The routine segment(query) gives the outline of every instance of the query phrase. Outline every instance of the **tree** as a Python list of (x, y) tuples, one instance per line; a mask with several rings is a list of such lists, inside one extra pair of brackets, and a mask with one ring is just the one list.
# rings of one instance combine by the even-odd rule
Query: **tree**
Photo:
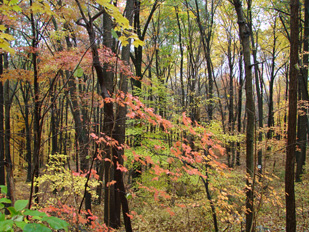
[(246, 130), (246, 181), (247, 186), (246, 191), (246, 231), (249, 232), (254, 230), (254, 226), (253, 222), (254, 218), (254, 202), (253, 191), (252, 187), (254, 180), (254, 161), (253, 157), (254, 151), (254, 139), (255, 117), (255, 109), (253, 97), (252, 72), (251, 68), (252, 68), (250, 59), (251, 55), (250, 46), (250, 30), (247, 24), (243, 13), (242, 4), (241, 0), (234, 0), (233, 2), (237, 15), (239, 27), (240, 38), (242, 46), (244, 58), (245, 68), (245, 77), (246, 99), (247, 127)]
[[(5, 165), (4, 144), (4, 108), (3, 85), (1, 80), (0, 82), (0, 185), (5, 185)], [(3, 73), (3, 54), (0, 54), (0, 75), (4, 74)]]
[(296, 175), (295, 177), (297, 182), (301, 181), (301, 175), (303, 174), (304, 164), (305, 166), (306, 152), (307, 137), (308, 127), (308, 120), (307, 115), (304, 111), (305, 107), (303, 101), (309, 101), (308, 88), (308, 57), (309, 59), (308, 53), (309, 45), (308, 41), (309, 35), (309, 1), (305, 0), (304, 9), (304, 27), (303, 38), (304, 36), (303, 43), (303, 58), (302, 63), (301, 72), (298, 79), (298, 98), (300, 106), (304, 108), (299, 111), (303, 111), (298, 114), (297, 129), (297, 142), (300, 149), (296, 151), (296, 165), (297, 163), (296, 171)]
[(299, 10), (299, 0), (291, 0), (290, 3), (291, 16), (290, 23), (290, 61), (289, 84), (289, 103), (288, 107), (289, 111), (288, 120), (288, 133), (286, 153), (285, 180), (285, 187), (286, 209), (286, 232), (296, 232), (296, 224), (295, 201), (294, 180), (295, 158), (296, 136), (296, 126), (297, 104), (297, 90), (298, 68), (298, 64), (299, 60), (298, 55), (298, 51), (299, 42), (298, 44), (299, 28), (298, 20)]

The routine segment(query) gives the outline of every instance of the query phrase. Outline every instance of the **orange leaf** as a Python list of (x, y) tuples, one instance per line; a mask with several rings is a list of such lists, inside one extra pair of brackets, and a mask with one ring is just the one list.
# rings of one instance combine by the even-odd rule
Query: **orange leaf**
[(116, 182), (117, 181), (113, 180), (112, 181), (107, 183), (106, 186), (108, 187), (115, 184)]
[(167, 209), (166, 207), (166, 211), (171, 215), (169, 216), (174, 216), (175, 214), (169, 207)]

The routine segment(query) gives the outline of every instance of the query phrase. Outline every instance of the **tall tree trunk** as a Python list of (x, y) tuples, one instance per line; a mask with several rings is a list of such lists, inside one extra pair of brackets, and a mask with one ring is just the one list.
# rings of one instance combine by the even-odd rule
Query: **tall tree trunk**
[(269, 102), (268, 121), (268, 126), (269, 130), (267, 134), (268, 139), (271, 139), (273, 136), (273, 131), (274, 131), (272, 127), (274, 126), (274, 109), (273, 97), (273, 93), (275, 77), (275, 68), (276, 50), (276, 46), (277, 38), (275, 32), (276, 34), (276, 18), (275, 20), (273, 32), (274, 38), (272, 50), (271, 66), (271, 70), (269, 88)]
[[(4, 138), (5, 144), (5, 148), (6, 168), (6, 173), (7, 195), (9, 199), (11, 199), (12, 204), (13, 206), (15, 201), (14, 192), (14, 188), (13, 167), (13, 162), (11, 158), (11, 122), (10, 117), (11, 119), (10, 112), (11, 107), (10, 90), (10, 84), (9, 80), (7, 80), (4, 85), (4, 94), (5, 114), (5, 140)], [(6, 53), (4, 56), (4, 68), (8, 70), (8, 57)]]
[[(7, 190), (7, 196), (11, 199), (11, 203), (13, 206), (15, 202), (14, 191), (14, 185), (13, 166), (13, 162), (11, 156), (11, 107), (12, 99), (10, 95), (10, 82), (11, 81), (7, 80), (4, 85), (4, 99), (5, 115), (4, 113), (5, 121), (5, 126), (4, 141), (6, 165), (6, 178)], [(3, 64), (4, 69), (8, 70), (9, 66), (8, 55), (4, 53), (3, 59), (4, 57)]]
[[(0, 185), (5, 185), (5, 167), (4, 162), (5, 162), (4, 143), (4, 107), (3, 109), (4, 103), (4, 97), (2, 80), (0, 80)], [(3, 54), (0, 54), (0, 79), (4, 69), (3, 64)]]
[[(229, 115), (228, 119), (229, 125), (229, 131), (230, 135), (234, 135), (234, 90), (233, 86), (234, 78), (233, 74), (234, 64), (234, 60), (232, 56), (232, 52), (231, 43), (232, 38), (229, 35), (228, 42), (228, 56), (229, 76), (229, 98), (228, 107)], [(234, 146), (234, 142), (229, 142), (227, 149), (228, 157), (228, 166), (230, 167), (234, 167), (235, 155)]]
[[(308, 78), (307, 80), (308, 74), (308, 61), (309, 55), (308, 57), (309, 41), (308, 43), (309, 35), (309, 0), (305, 0), (304, 9), (305, 20), (304, 25), (304, 37), (303, 42), (304, 40), (303, 49), (303, 66), (301, 70), (301, 75), (299, 75), (299, 79), (298, 83), (299, 89), (298, 91), (299, 95), (299, 100), (304, 100), (308, 101)], [(300, 147), (300, 152), (298, 149), (296, 152), (296, 161), (297, 165), (296, 172), (296, 180), (297, 182), (301, 181), (301, 176), (303, 173), (303, 168), (305, 164), (306, 152), (307, 137), (308, 123), (306, 108), (304, 107), (305, 112), (298, 115), (297, 138), (298, 138), (297, 142)]]
[(254, 231), (254, 202), (253, 193), (254, 169), (254, 157), (253, 159), (254, 151), (254, 139), (255, 117), (255, 109), (253, 97), (253, 92), (251, 63), (250, 59), (251, 55), (250, 46), (250, 30), (246, 23), (246, 21), (243, 12), (242, 5), (240, 0), (235, 0), (233, 1), (237, 15), (239, 27), (240, 35), (241, 42), (243, 50), (245, 66), (245, 73), (246, 101), (247, 126), (246, 137), (246, 168), (247, 178), (246, 182), (247, 186), (246, 193), (246, 231), (250, 232)]
[(295, 232), (296, 230), (295, 198), (294, 185), (295, 154), (296, 138), (296, 126), (297, 104), (297, 96), (298, 60), (298, 47), (299, 26), (298, 22), (299, 0), (290, 0), (291, 13), (290, 26), (291, 29), (290, 34), (290, 54), (289, 93), (289, 104), (288, 127), (288, 134), (286, 154), (285, 181), (286, 212), (286, 232)]
[[(241, 133), (242, 122), (241, 118), (242, 114), (242, 98), (243, 80), (243, 56), (242, 52), (240, 52), (239, 57), (239, 79), (238, 96), (238, 111), (237, 115), (238, 117), (237, 122), (237, 127), (238, 133)], [(237, 145), (236, 163), (237, 166), (240, 166), (240, 142), (237, 142), (236, 147)]]
[[(119, 208), (119, 194), (116, 194), (115, 185), (109, 183), (115, 179), (115, 173), (116, 167), (113, 165), (114, 159), (112, 151), (113, 149), (112, 145), (105, 144), (105, 154), (107, 159), (105, 159), (105, 183), (104, 214), (104, 222), (109, 226), (113, 228), (118, 228), (120, 225), (120, 218), (116, 211), (116, 204)], [(105, 135), (111, 138), (113, 137), (113, 131), (115, 124), (114, 116), (113, 103), (111, 102), (104, 102), (104, 111), (103, 132)], [(111, 34), (112, 26), (112, 22), (110, 16), (105, 11), (103, 14), (103, 32), (104, 30), (103, 44), (108, 48), (113, 49), (113, 39)], [(105, 89), (106, 88), (110, 95), (112, 95), (114, 91), (114, 75), (110, 70), (109, 72), (107, 64), (103, 64), (103, 71), (104, 81), (102, 82), (101, 89), (103, 84)], [(103, 101), (107, 96), (103, 95)]]
[[(34, 167), (32, 177), (34, 179), (39, 177), (39, 161), (40, 157), (41, 137), (41, 129), (40, 125), (41, 117), (41, 103), (39, 97), (40, 99), (39, 93), (40, 95), (39, 89), (38, 76), (37, 57), (37, 53), (33, 51), (32, 56), (32, 61), (34, 76), (33, 75), (34, 81), (33, 80), (34, 92), (34, 105), (33, 116), (34, 114), (33, 129), (34, 136), (33, 141), (34, 141), (33, 150), (33, 161)], [(35, 21), (33, 13), (31, 13), (31, 19), (32, 37), (33, 35), (32, 42), (32, 47), (35, 51), (38, 45), (37, 34), (35, 23)], [(34, 194), (35, 202), (38, 203), (39, 201), (37, 194), (38, 194), (39, 189), (38, 185), (34, 185)], [(32, 5), (32, 0), (30, 0), (30, 5)], [(31, 193), (30, 195), (30, 200), (31, 198)], [(31, 202), (28, 204), (31, 205)], [(33, 179), (32, 181), (33, 184)]]
[(25, 111), (24, 109), (25, 115), (25, 119), (24, 117), (25, 122), (26, 140), (26, 148), (27, 152), (26, 157), (28, 165), (27, 173), (27, 177), (26, 181), (29, 182), (31, 181), (32, 165), (32, 161), (31, 142), (31, 126), (29, 122), (29, 103), (28, 105), (29, 98), (28, 100), (29, 95), (28, 90), (30, 93), (30, 86), (28, 82), (27, 84), (27, 88), (25, 85), (26, 91), (23, 92), (23, 96), (25, 107)]
[(51, 83), (51, 101), (52, 103), (51, 110), (50, 125), (52, 145), (52, 149), (51, 153), (54, 155), (55, 154), (59, 151), (58, 148), (58, 121), (60, 116), (58, 111), (55, 99), (55, 96), (56, 84)]
[[(123, 179), (123, 175), (122, 170), (116, 167), (124, 165), (123, 155), (124, 156), (125, 133), (126, 125), (126, 118), (127, 110), (126, 106), (122, 106), (118, 104), (116, 110), (116, 120), (114, 129), (113, 134), (113, 138), (118, 142), (119, 146), (123, 146), (120, 150), (114, 146), (113, 149), (114, 164), (113, 165), (115, 169), (116, 191), (115, 195), (119, 198), (120, 202), (116, 202), (117, 209), (116, 207), (117, 218), (120, 218), (120, 203), (121, 203), (124, 221), (126, 232), (131, 232), (132, 230), (131, 223), (131, 219), (128, 217), (129, 211), (128, 201), (126, 197), (126, 192)], [(128, 19), (131, 26), (133, 20), (132, 15), (134, 7), (133, 0), (128, 0), (125, 11), (125, 15)], [(128, 77), (121, 73), (119, 83), (119, 90), (126, 94), (128, 91)], [(122, 48), (122, 60), (128, 65), (130, 58), (130, 41), (129, 44)]]
[(179, 16), (178, 12), (178, 8), (174, 10), (176, 10), (176, 16), (178, 28), (178, 34), (179, 32), (178, 39), (180, 50), (180, 74), (181, 92), (181, 101), (182, 111), (184, 111), (185, 103), (185, 91), (184, 87), (183, 72), (184, 55), (183, 52), (182, 36), (181, 32), (182, 30), (181, 28)]
[[(263, 91), (261, 81), (261, 76), (258, 64), (260, 64), (259, 63), (257, 59), (258, 36), (258, 34), (256, 34), (256, 42), (254, 42), (254, 37), (252, 24), (252, 20), (251, 11), (250, 12), (250, 21), (251, 40), (251, 44), (254, 49), (252, 51), (254, 64), (255, 84), (257, 96), (258, 104), (258, 123), (259, 129), (263, 129)], [(259, 149), (258, 150), (258, 171), (261, 175), (262, 171), (262, 157), (263, 153), (262, 152), (262, 148), (261, 148)], [(263, 137), (263, 133), (261, 130), (258, 134), (258, 142), (262, 142)]]

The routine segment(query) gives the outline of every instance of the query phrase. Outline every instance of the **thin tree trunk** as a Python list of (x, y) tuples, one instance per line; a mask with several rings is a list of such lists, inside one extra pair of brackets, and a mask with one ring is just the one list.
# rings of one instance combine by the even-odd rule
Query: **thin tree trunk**
[(285, 181), (286, 212), (286, 232), (296, 232), (296, 222), (295, 203), (294, 180), (295, 159), (296, 133), (296, 126), (297, 104), (297, 89), (298, 67), (297, 69), (298, 61), (298, 43), (299, 29), (298, 20), (299, 0), (290, 0), (291, 13), (290, 28), (291, 28), (290, 37), (291, 35), (290, 44), (290, 54), (289, 93), (289, 104), (288, 127), (288, 136), (286, 154)]
[[(238, 102), (238, 112), (237, 116), (238, 116), (237, 122), (238, 120), (237, 127), (238, 133), (241, 133), (241, 128), (242, 122), (241, 118), (242, 114), (242, 97), (243, 81), (243, 77), (242, 79), (243, 73), (243, 61), (242, 56), (243, 58), (242, 52), (240, 52), (239, 59), (239, 77)], [(236, 163), (237, 166), (240, 166), (240, 142), (237, 142), (236, 147), (237, 145)]]
[[(0, 82), (0, 185), (5, 185), (5, 167), (4, 162), (5, 158), (4, 149), (4, 107), (3, 109), (4, 104), (4, 100), (3, 85), (1, 79)], [(0, 79), (4, 69), (3, 66), (3, 54), (0, 54)]]
[[(7, 190), (7, 195), (10, 200), (11, 198), (12, 205), (14, 205), (15, 200), (14, 193), (14, 189), (13, 168), (13, 162), (11, 158), (11, 143), (10, 145), (11, 140), (10, 111), (11, 106), (10, 95), (10, 89), (9, 80), (7, 80), (4, 85), (4, 93), (5, 113), (5, 147), (6, 167), (6, 174)], [(7, 63), (7, 57), (5, 54), (5, 63)], [(6, 66), (8, 65), (3, 65)]]
[(182, 109), (184, 112), (185, 100), (185, 91), (184, 87), (183, 72), (183, 60), (184, 58), (183, 51), (182, 36), (181, 31), (182, 31), (181, 27), (178, 13), (178, 9), (176, 9), (176, 16), (178, 28), (178, 33), (179, 33), (178, 37), (180, 50), (180, 56), (181, 54), (180, 61), (180, 74), (181, 92), (181, 103)]
[(254, 151), (254, 139), (255, 117), (255, 109), (253, 97), (252, 72), (251, 68), (252, 68), (250, 60), (251, 53), (250, 48), (250, 30), (247, 25), (245, 19), (243, 12), (241, 0), (235, 0), (233, 1), (237, 15), (239, 27), (240, 35), (241, 42), (243, 50), (245, 66), (245, 75), (246, 83), (245, 81), (246, 93), (246, 111), (247, 115), (246, 146), (246, 169), (247, 177), (246, 182), (247, 186), (246, 193), (246, 231), (250, 232), (254, 231), (254, 207), (253, 188), (252, 190), (254, 179), (254, 157), (253, 159)]
[[(258, 39), (258, 33), (256, 36), (256, 44), (254, 41), (254, 37), (253, 32), (252, 23), (250, 23), (251, 27), (250, 29), (251, 31), (251, 37), (252, 43), (251, 41), (252, 46), (254, 49), (252, 51), (253, 55), (253, 59), (255, 66), (254, 65), (255, 81), (255, 85), (257, 94), (258, 106), (258, 123), (259, 129), (263, 129), (263, 94), (261, 82), (260, 80), (261, 76), (260, 71), (258, 65), (257, 55)], [(262, 171), (262, 158), (263, 154), (262, 149), (263, 148), (258, 149), (258, 171), (261, 175)], [(261, 130), (258, 134), (258, 142), (262, 142), (263, 137), (263, 133)], [(251, 22), (252, 20), (252, 16), (251, 18), (250, 16)], [(251, 12), (250, 15), (251, 16)]]
[[(39, 199), (37, 195), (39, 191), (39, 186), (37, 185), (34, 186), (34, 179), (39, 177), (39, 160), (40, 156), (41, 138), (41, 128), (40, 124), (41, 116), (41, 103), (39, 97), (40, 92), (39, 91), (38, 75), (37, 58), (37, 53), (33, 51), (32, 56), (33, 79), (34, 97), (34, 106), (33, 113), (34, 117), (33, 122), (33, 135), (34, 133), (33, 140), (34, 144), (33, 145), (33, 166), (32, 179), (29, 199), (29, 203), (28, 207), (31, 208), (32, 202), (32, 198), (34, 197), (35, 202), (39, 204)], [(33, 13), (31, 12), (30, 17), (32, 36), (32, 42), (31, 46), (35, 51), (38, 45), (37, 30), (35, 25), (35, 21)], [(30, 0), (30, 5), (31, 7), (34, 1)], [(34, 188), (34, 194), (32, 193)]]

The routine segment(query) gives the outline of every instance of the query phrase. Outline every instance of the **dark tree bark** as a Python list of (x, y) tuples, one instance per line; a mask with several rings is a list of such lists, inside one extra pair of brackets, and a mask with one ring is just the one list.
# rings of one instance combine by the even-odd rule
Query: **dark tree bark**
[[(1, 80), (0, 83), (0, 185), (5, 185), (5, 168), (4, 161), (5, 163), (4, 144), (4, 102), (3, 85)], [(4, 69), (3, 66), (3, 54), (0, 54), (0, 79)]]
[[(5, 132), (4, 137), (5, 157), (6, 175), (7, 193), (7, 197), (11, 200), (11, 204), (14, 205), (15, 201), (14, 185), (13, 168), (13, 162), (11, 158), (11, 117), (10, 113), (11, 105), (15, 90), (12, 92), (10, 89), (10, 82), (11, 81), (7, 80), (4, 85), (4, 99), (5, 113), (4, 118), (5, 116)], [(8, 55), (4, 53), (4, 59), (3, 61), (4, 69), (8, 70)], [(17, 85), (16, 83), (15, 88)]]
[(286, 232), (295, 232), (296, 230), (295, 198), (294, 183), (295, 156), (296, 136), (296, 126), (297, 104), (297, 88), (298, 68), (297, 68), (299, 59), (298, 55), (299, 37), (299, 24), (298, 22), (299, 0), (291, 0), (290, 3), (291, 11), (290, 28), (290, 57), (289, 90), (289, 104), (288, 127), (288, 134), (286, 154), (285, 180), (286, 214)]
[[(238, 133), (241, 133), (242, 123), (241, 117), (242, 115), (242, 98), (243, 80), (243, 57), (242, 52), (240, 52), (239, 57), (239, 77), (238, 96), (238, 106), (237, 111), (238, 109), (237, 118), (237, 127)], [(237, 166), (240, 166), (240, 142), (237, 142), (236, 147), (237, 145), (236, 163)]]
[[(114, 106), (112, 102), (105, 102), (104, 105), (103, 133), (109, 143), (105, 144), (104, 153), (105, 151), (105, 184), (104, 189), (105, 193), (104, 204), (104, 221), (108, 227), (117, 228), (120, 226), (120, 222), (119, 211), (120, 207), (119, 198), (120, 194), (116, 190), (115, 186), (124, 190), (123, 181), (120, 175), (115, 175), (115, 173), (117, 161), (112, 152), (113, 148), (112, 141), (108, 141), (113, 138), (113, 132), (115, 124)], [(101, 64), (99, 57), (95, 27), (94, 26), (94, 20), (103, 15), (103, 25), (104, 35), (103, 44), (108, 48), (113, 48), (113, 39), (111, 34), (112, 24), (110, 17), (105, 10), (102, 10), (92, 17), (90, 15), (90, 11), (86, 14), (90, 17), (86, 17), (82, 8), (78, 0), (75, 0), (78, 6), (82, 17), (77, 23), (77, 24), (85, 27), (88, 33), (91, 51), (92, 53), (93, 66), (96, 73), (103, 100), (112, 96), (114, 89), (114, 74), (108, 70), (108, 64)], [(119, 183), (115, 185), (110, 183), (115, 180), (115, 176), (119, 179)], [(123, 203), (123, 210), (128, 213), (128, 205)], [(128, 221), (128, 218), (125, 218), (127, 228), (130, 228)], [(87, 207), (87, 194), (86, 196), (86, 209)], [(123, 194), (121, 199), (124, 203)]]
[[(5, 113), (5, 151), (6, 165), (5, 163), (6, 169), (6, 175), (7, 193), (7, 197), (13, 202), (10, 204), (14, 205), (15, 199), (14, 194), (14, 190), (13, 169), (13, 163), (11, 157), (11, 143), (10, 145), (11, 139), (11, 128), (10, 123), (11, 125), (10, 114), (11, 103), (10, 98), (10, 85), (9, 80), (7, 80), (4, 85), (4, 93)], [(4, 62), (7, 62), (7, 57), (5, 56), (6, 61)]]
[(246, 168), (247, 178), (246, 182), (247, 186), (246, 193), (246, 231), (250, 232), (254, 231), (254, 203), (253, 192), (252, 188), (254, 179), (254, 161), (253, 157), (254, 151), (254, 139), (255, 117), (255, 109), (253, 97), (252, 71), (251, 68), (252, 68), (250, 58), (251, 54), (250, 47), (250, 30), (247, 24), (243, 13), (242, 4), (240, 0), (234, 0), (233, 2), (237, 15), (239, 27), (240, 37), (243, 50), (245, 66), (245, 73), (246, 103), (247, 124), (246, 133)]
[[(41, 135), (42, 129), (40, 124), (41, 118), (41, 102), (39, 96), (40, 92), (39, 89), (38, 76), (37, 53), (33, 52), (32, 55), (33, 80), (34, 96), (34, 101), (33, 118), (34, 116), (33, 123), (33, 164), (34, 168), (33, 168), (31, 188), (29, 204), (29, 208), (31, 208), (32, 200), (33, 195), (36, 203), (40, 202), (37, 194), (39, 191), (38, 185), (32, 186), (34, 185), (34, 178), (39, 178), (39, 163), (40, 155), (41, 139)], [(31, 45), (34, 51), (37, 49), (39, 41), (38, 40), (38, 35), (37, 31), (36, 24), (33, 13), (31, 13), (30, 16), (31, 29), (32, 33), (32, 38)], [(32, 0), (30, 0), (30, 6), (32, 6)], [(33, 193), (33, 188), (34, 186), (34, 196)]]
[(51, 132), (52, 148), (51, 154), (53, 155), (59, 152), (58, 145), (58, 138), (59, 128), (58, 130), (59, 124), (59, 118), (60, 116), (58, 108), (57, 110), (57, 105), (55, 100), (55, 96), (56, 84), (55, 86), (52, 82), (51, 85), (51, 100), (52, 104), (51, 108), (50, 127)]
[(31, 136), (31, 126), (29, 122), (29, 105), (28, 103), (29, 99), (30, 85), (31, 84), (27, 83), (27, 88), (25, 92), (23, 92), (23, 97), (25, 106), (24, 115), (25, 126), (26, 136), (26, 148), (27, 152), (26, 157), (28, 165), (27, 173), (27, 177), (26, 181), (29, 182), (31, 181), (32, 165), (32, 160), (31, 141), (32, 143)]
[[(303, 49), (303, 66), (301, 69), (301, 74), (298, 79), (298, 87), (299, 85), (298, 94), (299, 94), (298, 99), (300, 100), (304, 100), (308, 101), (308, 62), (309, 55), (308, 57), (309, 41), (308, 43), (309, 35), (309, 0), (305, 0), (304, 9), (305, 20), (304, 25), (304, 37), (303, 42), (304, 40)], [(301, 181), (301, 176), (303, 173), (303, 168), (305, 164), (306, 152), (307, 137), (308, 125), (308, 120), (306, 112), (305, 107), (303, 110), (305, 111), (298, 115), (297, 138), (297, 142), (300, 149), (296, 151), (296, 165), (297, 163), (296, 172), (296, 181), (299, 182)]]
[[(115, 185), (108, 184), (115, 179), (115, 171), (116, 169), (113, 164), (114, 160), (113, 153), (112, 154), (113, 146), (105, 144), (105, 157), (109, 160), (105, 160), (105, 184), (104, 188), (105, 192), (104, 205), (104, 222), (109, 226), (113, 228), (118, 228), (120, 225), (120, 215), (118, 214), (116, 209), (120, 207), (118, 194), (115, 190)], [(114, 117), (113, 102), (105, 102), (104, 105), (103, 133), (107, 136), (111, 138), (113, 137), (113, 130), (115, 123)], [(112, 22), (110, 17), (104, 10), (103, 17), (103, 28), (104, 34), (103, 41), (103, 45), (113, 50), (113, 39), (111, 33), (112, 26)], [(98, 76), (98, 78), (105, 77), (100, 81), (101, 88), (101, 92), (105, 87), (111, 96), (114, 91), (114, 75), (110, 70), (109, 72), (107, 64), (103, 64), (103, 77)], [(107, 96), (103, 94), (102, 96), (104, 100)]]
[[(133, 231), (131, 225), (131, 219), (128, 217), (129, 211), (128, 201), (126, 197), (126, 192), (123, 179), (123, 174), (121, 170), (116, 168), (120, 165), (124, 165), (124, 159), (123, 161), (124, 152), (125, 136), (126, 122), (126, 118), (127, 110), (126, 106), (117, 105), (116, 112), (116, 120), (114, 129), (113, 133), (113, 137), (123, 148), (119, 150), (118, 148), (114, 147), (113, 148), (115, 175), (116, 185), (115, 183), (116, 191), (116, 196), (118, 196), (120, 201), (117, 205), (116, 203), (117, 208), (116, 209), (117, 217), (120, 218), (120, 202), (121, 204), (125, 227), (127, 232)], [(125, 12), (125, 16), (129, 21), (130, 25), (132, 25), (133, 17), (133, 8), (134, 10), (133, 0), (128, 0), (126, 6)], [(121, 74), (119, 84), (119, 90), (126, 94), (128, 91), (128, 79), (125, 75)], [(122, 60), (128, 65), (130, 58), (130, 41), (128, 45), (122, 48)]]
[[(228, 49), (227, 53), (229, 70), (229, 94), (228, 107), (229, 115), (228, 113), (229, 131), (232, 136), (234, 133), (234, 125), (235, 127), (234, 120), (234, 70), (234, 64), (235, 54), (232, 49), (232, 39), (231, 35), (227, 32), (228, 40)], [(235, 157), (234, 142), (230, 142), (227, 147), (228, 166), (230, 167), (234, 167), (235, 159)]]

